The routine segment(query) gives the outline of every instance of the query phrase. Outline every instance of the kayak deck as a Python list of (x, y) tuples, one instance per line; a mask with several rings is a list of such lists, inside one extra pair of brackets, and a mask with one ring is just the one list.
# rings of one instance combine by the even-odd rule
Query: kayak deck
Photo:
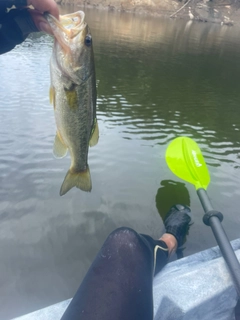
[[(218, 247), (214, 247), (184, 258), (167, 264), (161, 272), (155, 276), (153, 284), (154, 306), (154, 320), (216, 320), (234, 320), (234, 310), (237, 300), (237, 293), (226, 265), (222, 257)], [(53, 320), (60, 319), (71, 300), (69, 299), (39, 310), (17, 318), (19, 320)], [(240, 239), (235, 239), (231, 244), (236, 254), (240, 262)]]

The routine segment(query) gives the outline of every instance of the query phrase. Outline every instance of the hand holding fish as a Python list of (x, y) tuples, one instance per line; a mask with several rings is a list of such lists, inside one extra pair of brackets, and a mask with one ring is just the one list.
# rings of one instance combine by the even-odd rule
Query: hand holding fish
[(56, 18), (59, 19), (59, 10), (57, 5), (55, 1), (53, 0), (27, 0), (27, 2), (28, 6), (32, 5), (34, 8), (35, 9), (42, 13), (47, 12), (49, 13)]
[(28, 6), (32, 5), (34, 8), (34, 10), (29, 10), (29, 14), (30, 13), (36, 27), (41, 31), (43, 31), (47, 33), (52, 34), (52, 30), (43, 15), (44, 11), (49, 13), (56, 18), (59, 19), (59, 10), (57, 5), (55, 1), (53, 0), (27, 0), (27, 4)]
[[(14, 48), (18, 44), (22, 43), (27, 37), (30, 33), (34, 32), (43, 31), (52, 35), (52, 31), (45, 18), (44, 17), (44, 13), (48, 12), (50, 14), (58, 21), (59, 17), (59, 12), (57, 4), (54, 0), (16, 0), (12, 1), (4, 0), (5, 1), (0, 0), (0, 54), (6, 53)], [(15, 8), (11, 8), (14, 2)]]

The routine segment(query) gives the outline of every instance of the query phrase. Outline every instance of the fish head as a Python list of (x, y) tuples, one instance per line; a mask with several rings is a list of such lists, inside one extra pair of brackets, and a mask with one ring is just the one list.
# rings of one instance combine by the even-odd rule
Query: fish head
[(64, 74), (73, 81), (78, 84), (87, 79), (93, 71), (94, 67), (93, 59), (92, 38), (90, 29), (85, 21), (85, 15), (83, 11), (79, 11), (74, 13), (61, 16), (59, 20), (47, 13), (45, 16), (52, 30), (55, 40), (52, 58), (55, 59), (59, 69)]

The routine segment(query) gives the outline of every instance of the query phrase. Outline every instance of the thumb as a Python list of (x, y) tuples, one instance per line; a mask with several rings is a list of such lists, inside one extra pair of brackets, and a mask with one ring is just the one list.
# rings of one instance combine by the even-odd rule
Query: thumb
[(50, 26), (47, 21), (41, 13), (35, 10), (29, 10), (29, 12), (32, 18), (34, 23), (39, 30), (49, 34), (53, 35), (52, 30)]

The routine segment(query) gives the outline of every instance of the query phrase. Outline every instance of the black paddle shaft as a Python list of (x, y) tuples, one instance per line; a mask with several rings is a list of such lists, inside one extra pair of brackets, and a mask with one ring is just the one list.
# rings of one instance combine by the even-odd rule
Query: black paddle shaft
[(196, 191), (200, 200), (205, 213), (203, 220), (205, 224), (210, 226), (224, 258), (227, 264), (233, 279), (239, 298), (240, 296), (240, 265), (238, 261), (234, 251), (226, 234), (223, 228), (221, 222), (224, 216), (219, 212), (214, 210), (205, 189), (201, 188)]

